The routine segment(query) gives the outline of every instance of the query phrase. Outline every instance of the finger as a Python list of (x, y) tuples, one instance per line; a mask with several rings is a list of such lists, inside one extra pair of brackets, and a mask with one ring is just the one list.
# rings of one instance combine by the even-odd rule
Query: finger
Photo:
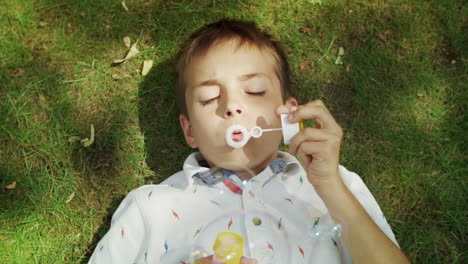
[(240, 263), (243, 264), (258, 264), (258, 261), (254, 259), (249, 259), (245, 257), (243, 257), (242, 256), (241, 261)]
[(210, 264), (214, 263), (213, 260), (213, 256), (211, 255), (212, 256), (208, 256), (197, 260), (196, 259), (194, 263), (197, 264)]
[(315, 106), (323, 107), (331, 114), (326, 106), (322, 100), (318, 99), (311, 101), (306, 104), (306, 105)]
[(336, 122), (329, 112), (325, 107), (312, 105), (300, 105), (298, 110), (289, 115), (289, 122), (293, 123), (294, 122), (298, 122), (304, 120), (313, 119), (319, 124), (320, 128), (329, 129), (333, 128), (337, 125)]
[(289, 113), (289, 108), (285, 105), (278, 105), (280, 106), (276, 107), (275, 112), (278, 116), (282, 114), (286, 114)]
[[(329, 153), (328, 144), (325, 142), (303, 142), (298, 150), (297, 155), (296, 155), (303, 166), (305, 170), (308, 166), (313, 160), (320, 160), (327, 159), (327, 153)], [(325, 151), (326, 153), (323, 152)]]
[(332, 131), (337, 134), (341, 134), (342, 132), (341, 127), (337, 124), (335, 120), (327, 108), (321, 103), (313, 101), (305, 105), (299, 106), (298, 110), (290, 114), (290, 122), (298, 122), (302, 120), (314, 119), (318, 125), (317, 127)]
[(296, 155), (299, 161), (305, 169), (307, 168), (308, 164), (310, 164), (312, 162), (313, 158), (313, 156), (304, 152), (301, 148)]
[(282, 114), (289, 114), (297, 110), (298, 108), (297, 106), (293, 106), (279, 105), (275, 110), (276, 115), (278, 116)]
[(314, 141), (316, 142), (321, 141), (325, 141), (334, 139), (335, 135), (323, 130), (316, 128), (306, 127), (308, 128), (305, 128), (292, 138), (289, 148), (289, 152), (293, 155), (296, 155), (298, 149), (301, 144), (302, 143), (306, 141)]

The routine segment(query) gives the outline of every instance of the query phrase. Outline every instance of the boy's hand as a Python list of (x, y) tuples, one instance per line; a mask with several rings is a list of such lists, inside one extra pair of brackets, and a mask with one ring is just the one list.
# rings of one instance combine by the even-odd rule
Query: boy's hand
[[(316, 128), (306, 127), (293, 138), (289, 147), (289, 152), (297, 157), (302, 164), (307, 173), (308, 180), (315, 187), (337, 183), (341, 181), (338, 170), (339, 166), (339, 158), (340, 146), (343, 133), (342, 129), (337, 123), (329, 111), (321, 100), (316, 100), (303, 105), (289, 107), (289, 115), (291, 123), (298, 122), (302, 120), (313, 119), (316, 121)], [(277, 113), (284, 113), (286, 107), (277, 108)]]
[[(224, 264), (214, 259), (213, 255), (199, 259), (195, 261), (195, 264)], [(258, 264), (258, 261), (254, 259), (249, 259), (245, 257), (242, 257), (240, 263), (238, 264)]]

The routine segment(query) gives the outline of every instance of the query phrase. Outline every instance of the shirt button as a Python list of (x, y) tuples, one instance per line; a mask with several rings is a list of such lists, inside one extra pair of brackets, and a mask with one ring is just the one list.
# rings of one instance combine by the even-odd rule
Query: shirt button
[(255, 216), (252, 220), (252, 223), (256, 226), (261, 225), (261, 221), (262, 222), (260, 218), (256, 217)]
[(219, 170), (218, 170), (213, 173), (213, 174), (216, 179), (221, 179), (223, 177), (223, 173)]

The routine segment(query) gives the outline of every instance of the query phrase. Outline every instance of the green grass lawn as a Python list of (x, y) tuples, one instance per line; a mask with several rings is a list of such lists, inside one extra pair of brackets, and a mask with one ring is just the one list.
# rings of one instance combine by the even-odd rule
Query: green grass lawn
[[(282, 42), (289, 55), (297, 98), (302, 103), (319, 97), (327, 104), (345, 131), (340, 162), (361, 176), (375, 196), (394, 231), (402, 249), (414, 263), (468, 263), (467, 148), (467, 52), (468, 7), (458, 0), (430, 1), (392, 1), (372, 0), (352, 1), (314, 0), (292, 1), (161, 1), (127, 0), (125, 10), (120, 1), (59, 0), (5, 0), (0, 7), (0, 185), (0, 263), (84, 263), (108, 228), (111, 215), (128, 191), (143, 184), (159, 182), (180, 169), (185, 158), (191, 151), (184, 141), (178, 123), (174, 92), (173, 57), (182, 41), (203, 24), (227, 17), (253, 20)], [(125, 35), (138, 42), (139, 54), (120, 66), (111, 67), (112, 60), (123, 58), (128, 50), (123, 41)], [(146, 77), (141, 74), (142, 62), (151, 59), (155, 65)], [(94, 142), (88, 147), (73, 139), (91, 138), (90, 126), (95, 127)], [(342, 64), (335, 63), (340, 46), (344, 49)], [(16, 181), (16, 188), (2, 188)]]

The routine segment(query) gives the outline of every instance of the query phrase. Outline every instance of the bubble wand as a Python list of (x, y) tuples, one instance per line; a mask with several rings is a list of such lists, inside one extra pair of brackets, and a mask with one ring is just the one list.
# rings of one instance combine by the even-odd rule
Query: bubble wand
[(228, 128), (225, 135), (225, 138), (228, 145), (234, 148), (240, 148), (244, 146), (248, 141), (251, 137), (258, 138), (262, 136), (264, 132), (279, 131), (283, 131), (283, 138), (284, 144), (290, 144), (291, 139), (298, 133), (303, 129), (303, 122), (301, 121), (297, 123), (290, 123), (288, 120), (288, 114), (280, 114), (281, 118), (282, 128), (277, 128), (263, 129), (258, 126), (253, 126), (249, 132), (244, 126), (238, 125), (233, 125)]

